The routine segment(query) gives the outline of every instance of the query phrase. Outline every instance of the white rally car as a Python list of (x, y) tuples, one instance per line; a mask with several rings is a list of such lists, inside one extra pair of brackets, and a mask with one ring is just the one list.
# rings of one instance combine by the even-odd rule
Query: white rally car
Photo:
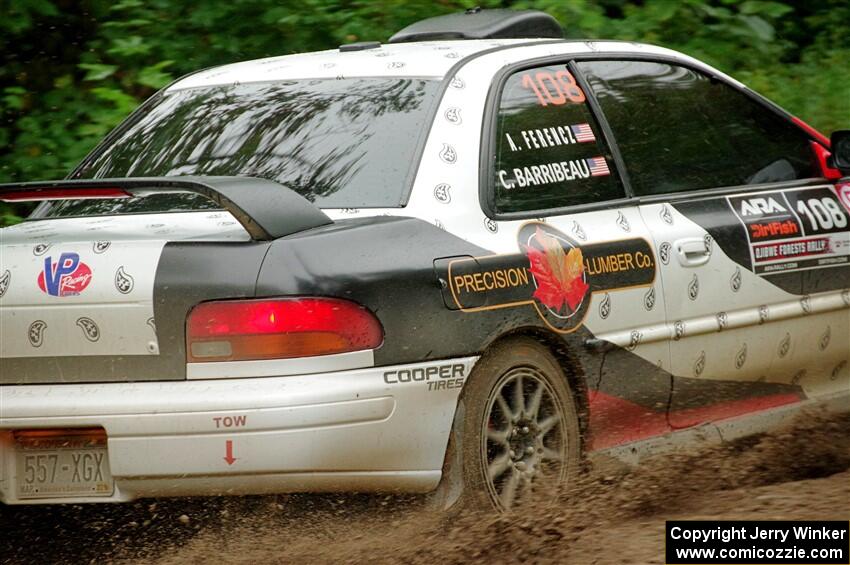
[(415, 23), (384, 44), (362, 43), (322, 52), (271, 58), (209, 69), (182, 78), (152, 97), (104, 140), (66, 180), (0, 186), (3, 201), (42, 201), (29, 219), (0, 233), (0, 501), (9, 504), (124, 501), (146, 496), (318, 491), (436, 491), (444, 507), (466, 502), (510, 508), (532, 488), (569, 479), (583, 458), (634, 461), (646, 452), (696, 438), (727, 439), (763, 430), (811, 404), (850, 409), (850, 181), (850, 134), (837, 131), (830, 140), (721, 72), (675, 51), (636, 43), (562, 40), (559, 24), (540, 12), (474, 11)]

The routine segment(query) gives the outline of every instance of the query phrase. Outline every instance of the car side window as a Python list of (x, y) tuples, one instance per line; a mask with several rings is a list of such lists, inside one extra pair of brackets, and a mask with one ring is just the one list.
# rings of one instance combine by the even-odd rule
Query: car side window
[(799, 128), (734, 88), (691, 69), (667, 63), (644, 61), (584, 61), (577, 65), (595, 95), (612, 130), (626, 167), (635, 195), (649, 195), (721, 187), (788, 181), (820, 176), (808, 138)]
[(494, 206), (497, 213), (544, 211), (569, 206), (625, 197), (607, 146), (588, 106), (586, 97), (565, 64), (521, 70), (510, 76), (504, 84), (498, 108), (493, 184), (495, 188)]

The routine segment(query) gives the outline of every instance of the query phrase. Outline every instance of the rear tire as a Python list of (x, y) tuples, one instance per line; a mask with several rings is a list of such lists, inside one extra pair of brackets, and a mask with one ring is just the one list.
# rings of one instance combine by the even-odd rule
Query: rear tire
[(578, 470), (581, 452), (579, 420), (572, 391), (560, 364), (546, 347), (532, 338), (519, 337), (497, 344), (479, 360), (464, 387), (455, 416), (440, 485), (436, 494), (437, 502), (442, 508), (454, 511), (468, 508), (496, 510), (502, 512), (517, 508), (535, 492), (555, 488), (570, 481)]

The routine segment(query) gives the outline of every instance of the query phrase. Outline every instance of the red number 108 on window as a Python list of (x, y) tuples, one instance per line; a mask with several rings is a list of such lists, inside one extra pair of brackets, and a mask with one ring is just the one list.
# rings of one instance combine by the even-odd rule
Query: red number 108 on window
[(552, 104), (557, 106), (565, 104), (569, 101), (573, 103), (585, 103), (585, 95), (576, 83), (575, 78), (567, 70), (560, 70), (554, 74), (544, 71), (538, 72), (533, 76), (529, 73), (522, 75), (522, 86), (533, 91), (537, 98), (540, 105), (545, 106)]

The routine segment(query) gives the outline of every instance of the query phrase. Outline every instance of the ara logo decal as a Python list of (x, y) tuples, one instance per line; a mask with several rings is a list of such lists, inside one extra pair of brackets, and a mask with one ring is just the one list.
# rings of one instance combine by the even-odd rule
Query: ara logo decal
[[(448, 282), (444, 299), (449, 303), (454, 302), (461, 311), (477, 311), (525, 305), (531, 305), (550, 328), (560, 332), (571, 332), (580, 326), (589, 309), (591, 293), (604, 294), (599, 307), (600, 318), (606, 318), (610, 313), (611, 298), (607, 295), (609, 291), (637, 287), (651, 287), (655, 280), (656, 262), (650, 244), (642, 238), (636, 238), (588, 244), (581, 244), (553, 227), (539, 222), (529, 222), (521, 227), (518, 234), (519, 253), (452, 260), (447, 265), (447, 273), (437, 275)], [(655, 296), (650, 289), (645, 304), (654, 304)]]
[(740, 212), (742, 216), (755, 216), (779, 214), (788, 212), (777, 200), (772, 197), (757, 197), (755, 198), (749, 198), (741, 199), (740, 204)]
[(90, 284), (92, 277), (92, 270), (82, 261), (76, 252), (61, 253), (57, 261), (53, 261), (51, 256), (44, 258), (44, 269), (38, 274), (37, 282), (40, 289), (51, 296), (61, 297), (78, 295)]

